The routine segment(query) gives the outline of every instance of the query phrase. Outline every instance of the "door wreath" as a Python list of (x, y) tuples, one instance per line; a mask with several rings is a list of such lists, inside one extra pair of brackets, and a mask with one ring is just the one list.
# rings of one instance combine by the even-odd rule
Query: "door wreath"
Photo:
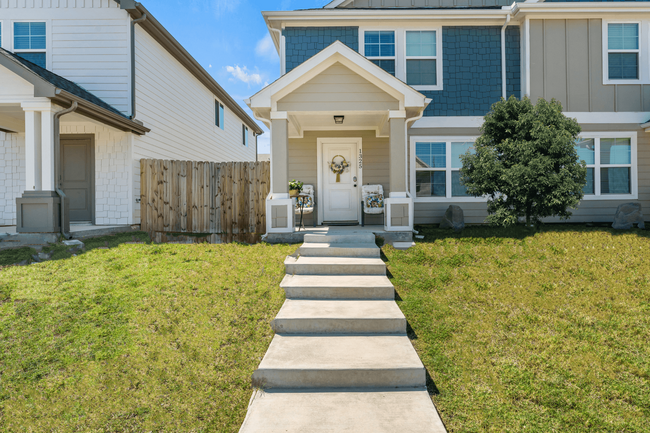
[[(340, 184), (340, 176), (343, 172), (344, 174), (345, 169), (349, 167), (349, 163), (346, 160), (342, 155), (336, 155), (332, 160), (330, 164), (330, 168), (333, 173), (336, 174), (336, 182)], [(335, 159), (340, 158), (343, 160), (339, 163), (337, 163)]]

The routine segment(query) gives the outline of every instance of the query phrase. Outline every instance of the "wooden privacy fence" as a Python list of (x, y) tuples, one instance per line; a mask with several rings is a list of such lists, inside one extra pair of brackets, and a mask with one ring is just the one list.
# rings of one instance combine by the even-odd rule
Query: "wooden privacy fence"
[(141, 159), (141, 229), (148, 232), (222, 234), (228, 236), (224, 241), (239, 240), (246, 241), (264, 234), (266, 230), (265, 201), (270, 189), (270, 162), (232, 162), (222, 163)]

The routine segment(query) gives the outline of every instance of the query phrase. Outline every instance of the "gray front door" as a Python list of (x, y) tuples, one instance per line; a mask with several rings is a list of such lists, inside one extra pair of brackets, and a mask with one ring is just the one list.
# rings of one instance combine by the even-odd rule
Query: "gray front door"
[(60, 141), (61, 155), (61, 188), (69, 201), (70, 207), (69, 217), (71, 222), (93, 222), (94, 198), (94, 141), (92, 136), (62, 136)]

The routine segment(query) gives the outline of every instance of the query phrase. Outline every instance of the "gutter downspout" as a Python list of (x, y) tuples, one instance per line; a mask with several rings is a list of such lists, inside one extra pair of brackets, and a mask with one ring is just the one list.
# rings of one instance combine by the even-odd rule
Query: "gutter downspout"
[(136, 114), (136, 78), (135, 55), (135, 25), (144, 21), (147, 19), (147, 14), (143, 13), (141, 17), (137, 19), (131, 21), (131, 101), (132, 107), (131, 120), (135, 120)]
[(58, 112), (54, 114), (54, 122), (53, 126), (54, 130), (54, 141), (55, 163), (55, 175), (56, 185), (55, 190), (61, 200), (60, 211), (60, 231), (62, 236), (66, 239), (70, 239), (72, 236), (65, 232), (65, 204), (66, 196), (60, 188), (61, 174), (60, 175), (61, 169), (60, 136), (60, 119), (63, 115), (71, 113), (77, 110), (79, 104), (75, 101), (70, 108)]
[(502, 96), (504, 100), (507, 99), (507, 75), (506, 70), (507, 66), (506, 61), (506, 29), (509, 24), (511, 20), (511, 16), (512, 15), (508, 14), (505, 22), (501, 30), (501, 57), (502, 63), (501, 67), (502, 71)]
[(415, 117), (407, 118), (405, 122), (405, 135), (406, 139), (405, 154), (406, 168), (405, 172), (406, 192), (408, 198), (412, 198), (410, 193), (409, 170), (409, 158), (408, 151), (410, 147), (410, 141), (408, 135), (409, 122), (414, 122), (422, 118), (426, 109), (426, 105), (421, 113)]

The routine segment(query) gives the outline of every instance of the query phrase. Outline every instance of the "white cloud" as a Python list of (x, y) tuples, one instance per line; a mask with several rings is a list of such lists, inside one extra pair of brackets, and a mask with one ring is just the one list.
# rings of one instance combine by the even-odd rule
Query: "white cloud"
[(239, 6), (240, 0), (213, 0), (213, 7), (215, 11), (216, 16), (218, 17), (226, 12), (233, 12)]
[(256, 47), (255, 51), (258, 56), (271, 60), (275, 61), (279, 60), (275, 46), (270, 34), (266, 34), (263, 38), (258, 41)]
[(227, 66), (226, 69), (234, 78), (247, 84), (262, 84), (263, 80), (262, 76), (258, 73), (252, 73), (245, 65), (242, 69), (240, 66), (236, 65), (237, 66)]

